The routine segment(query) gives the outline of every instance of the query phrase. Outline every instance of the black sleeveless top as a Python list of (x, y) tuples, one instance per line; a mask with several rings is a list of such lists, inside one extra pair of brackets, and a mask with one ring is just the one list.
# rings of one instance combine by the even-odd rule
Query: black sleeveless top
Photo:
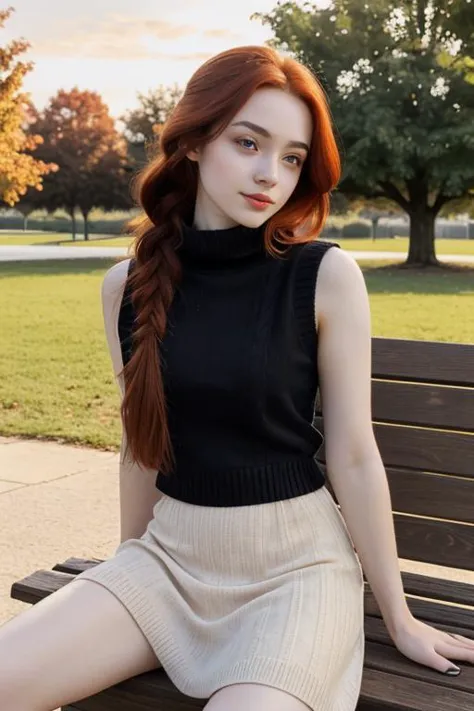
[[(183, 265), (183, 277), (168, 313), (167, 329), (161, 348), (161, 356), (171, 438), (176, 459), (176, 469), (170, 474), (157, 473), (156, 486), (165, 494), (188, 503), (211, 506), (236, 506), (257, 504), (290, 498), (314, 491), (324, 484), (324, 476), (314, 459), (323, 437), (312, 425), (318, 384), (317, 363), (317, 338), (314, 315), (314, 294), (319, 265), (326, 251), (336, 245), (318, 240), (305, 245), (294, 245), (283, 259), (268, 256), (262, 244), (265, 224), (258, 228), (237, 227), (217, 230), (198, 230), (183, 223), (183, 243), (178, 252)], [(120, 310), (118, 327), (124, 365), (131, 357), (134, 313), (127, 281)], [(131, 259), (129, 274), (135, 265)]]

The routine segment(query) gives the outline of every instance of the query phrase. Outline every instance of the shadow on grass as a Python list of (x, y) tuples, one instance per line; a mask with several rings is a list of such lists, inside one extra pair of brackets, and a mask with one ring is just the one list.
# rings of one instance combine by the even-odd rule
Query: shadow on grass
[(128, 257), (117, 257), (65, 259), (28, 261), (4, 262), (0, 262), (0, 278), (31, 276), (39, 276), (81, 274), (86, 274), (91, 275), (98, 272), (104, 273), (111, 267), (127, 258)]
[(392, 262), (378, 262), (360, 260), (359, 264), (363, 272), (369, 293), (417, 294), (422, 295), (451, 294), (474, 297), (474, 266), (468, 265), (443, 263), (441, 267), (413, 268), (407, 268)]

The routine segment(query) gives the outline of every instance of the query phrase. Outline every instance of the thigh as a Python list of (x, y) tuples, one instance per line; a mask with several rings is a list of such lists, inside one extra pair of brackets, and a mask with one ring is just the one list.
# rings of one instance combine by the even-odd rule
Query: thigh
[(9, 700), (6, 709), (24, 709), (46, 711), (60, 707), (94, 694), (121, 681), (159, 666), (157, 659), (143, 634), (121, 602), (103, 586), (93, 581), (78, 580), (67, 585), (11, 620), (0, 628), (0, 696)]
[(308, 711), (310, 707), (292, 695), (276, 688), (261, 684), (249, 683), (240, 683), (227, 686), (217, 691), (210, 699), (203, 711), (242, 711), (243, 708), (247, 711)]

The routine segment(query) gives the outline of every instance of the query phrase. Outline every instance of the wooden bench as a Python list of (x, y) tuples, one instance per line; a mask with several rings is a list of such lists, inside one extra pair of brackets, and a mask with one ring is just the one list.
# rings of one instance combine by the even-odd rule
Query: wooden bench
[[(399, 556), (404, 559), (473, 571), (474, 565), (474, 345), (409, 341), (377, 338), (373, 340), (373, 411), (374, 429), (386, 469), (391, 492)], [(474, 666), (462, 662), (460, 677), (451, 678), (410, 661), (395, 648), (389, 637), (372, 593), (366, 583), (365, 605), (366, 657), (359, 706), (360, 711), (404, 710), (421, 711), (474, 711)], [(410, 608), (416, 617), (440, 629), (474, 638), (474, 585), (443, 580), (437, 577), (403, 572), (404, 587)], [(204, 707), (205, 701), (185, 697), (172, 684), (162, 669), (135, 677), (66, 708), (87, 711), (188, 711)], [(70, 558), (50, 571), (41, 570), (12, 585), (12, 597), (33, 604), (69, 582), (75, 574), (101, 561)], [(323, 431), (323, 423), (318, 410), (315, 425)]]

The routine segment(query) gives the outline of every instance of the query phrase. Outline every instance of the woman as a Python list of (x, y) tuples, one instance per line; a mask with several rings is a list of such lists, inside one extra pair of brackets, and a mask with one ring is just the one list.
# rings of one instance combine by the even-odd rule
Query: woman
[[(460, 636), (454, 637), (414, 620), (406, 605), (399, 571), (387, 481), (372, 429), (370, 403), (370, 316), (364, 280), (356, 263), (336, 245), (315, 241), (328, 215), (329, 195), (340, 179), (340, 165), (326, 99), (318, 82), (304, 66), (265, 47), (239, 47), (212, 58), (194, 74), (160, 137), (161, 154), (141, 174), (137, 195), (146, 215), (135, 228), (134, 257), (109, 269), (103, 283), (104, 321), (113, 364), (122, 393), (123, 438), (120, 475), (121, 543), (112, 557), (4, 626), (0, 635), (0, 688), (3, 711), (51, 711), (161, 664), (182, 693), (208, 700), (206, 711), (304, 711), (352, 711), (360, 693), (364, 651), (362, 564), (395, 645), (407, 657), (444, 673), (456, 673), (448, 659), (474, 660), (474, 643)], [(327, 473), (341, 506), (341, 515), (313, 458), (323, 439), (312, 426), (314, 400), (319, 386), (323, 408)]]

